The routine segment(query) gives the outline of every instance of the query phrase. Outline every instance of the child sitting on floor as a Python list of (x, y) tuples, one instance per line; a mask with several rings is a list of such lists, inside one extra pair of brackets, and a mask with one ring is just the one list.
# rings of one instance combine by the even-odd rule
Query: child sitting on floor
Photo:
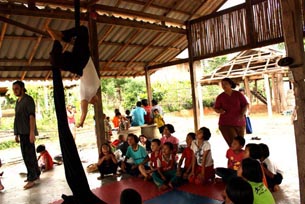
[(270, 154), (268, 146), (265, 144), (262, 143), (258, 145), (261, 147), (262, 156), (260, 160), (261, 161), (263, 166), (263, 170), (264, 174), (265, 174), (269, 189), (274, 192), (278, 191), (279, 189), (279, 184), (281, 184), (283, 177), (280, 170), (277, 167), (269, 158), (269, 154)]
[(153, 139), (151, 143), (151, 149), (152, 151), (150, 156), (149, 165), (150, 170), (145, 170), (144, 166), (143, 165), (139, 167), (139, 169), (141, 173), (144, 177), (144, 180), (149, 180), (151, 178), (153, 171), (154, 173), (157, 169), (157, 162), (160, 157), (161, 153), (160, 151), (161, 141), (158, 139)]
[[(139, 140), (139, 138), (135, 135), (131, 133), (129, 135), (128, 133), (127, 141), (129, 145), (129, 147), (127, 149), (126, 155), (124, 161), (122, 161), (121, 166), (121, 170), (124, 172), (126, 172), (134, 176), (138, 176), (140, 174), (140, 170), (138, 169), (142, 168), (142, 166), (147, 169), (149, 168), (147, 164), (148, 160), (149, 162), (149, 157), (146, 151), (143, 147), (138, 144)], [(129, 163), (126, 161), (130, 158), (132, 158), (134, 163)]]
[(225, 183), (227, 183), (232, 177), (236, 177), (237, 175), (237, 171), (240, 165), (242, 160), (244, 157), (244, 150), (242, 149), (245, 144), (245, 140), (244, 137), (240, 136), (238, 136), (234, 138), (230, 148), (227, 150), (226, 157), (228, 160), (227, 168), (216, 168), (216, 175), (217, 175), (222, 178)]
[(260, 163), (262, 171), (262, 180), (265, 186), (268, 188), (268, 185), (267, 180), (265, 174), (263, 170), (263, 166), (260, 160), (262, 157), (262, 153), (261, 149), (259, 145), (254, 143), (248, 143), (245, 148), (244, 157), (245, 158), (251, 158), (256, 160)]
[(154, 171), (152, 175), (154, 183), (155, 183), (160, 190), (166, 190), (168, 187), (173, 188), (176, 183), (176, 174), (175, 159), (173, 153), (173, 148), (174, 150), (173, 144), (169, 142), (165, 142), (162, 147), (162, 154), (157, 160), (157, 171)]
[(211, 151), (211, 146), (209, 142), (208, 143), (209, 138), (210, 140), (211, 134), (209, 129), (205, 127), (202, 127), (198, 130), (197, 135), (197, 139), (192, 142), (191, 149), (192, 149), (194, 153), (192, 161), (192, 171), (189, 177), (189, 182), (197, 184), (203, 184), (201, 183), (206, 182), (210, 179), (214, 179), (215, 178), (215, 174), (212, 156)]
[(53, 169), (53, 165), (54, 163), (52, 158), (47, 150), (46, 151), (45, 145), (38, 145), (37, 149), (36, 147), (36, 152), (41, 154), (38, 157), (38, 165), (42, 172), (48, 171), (52, 169)]
[(253, 194), (251, 185), (245, 180), (243, 178), (239, 177), (235, 177), (231, 179), (230, 179), (226, 186), (226, 188), (224, 192), (225, 201), (221, 204), (253, 204)]
[(263, 184), (262, 180), (263, 174), (262, 169), (260, 164), (257, 160), (250, 158), (245, 158), (247, 159), (243, 159), (240, 167), (237, 172), (239, 176), (245, 179), (251, 185), (254, 197), (253, 204), (275, 204), (275, 201), (271, 193), (267, 187)]
[(101, 150), (102, 151), (99, 157), (98, 164), (97, 162), (98, 169), (101, 175), (98, 177), (98, 181), (99, 180), (103, 179), (105, 174), (110, 174), (112, 173), (115, 177), (117, 170), (118, 164), (117, 160), (112, 152), (110, 145), (107, 143), (106, 143), (102, 145)]
[[(196, 137), (196, 134), (192, 132), (190, 132), (189, 134), (188, 132), (186, 139), (187, 147), (183, 150), (182, 155), (179, 161), (177, 171), (177, 176), (180, 177), (185, 180), (188, 179), (192, 169), (192, 162), (193, 154), (194, 154), (191, 148), (191, 145), (193, 141)], [(182, 168), (182, 164), (184, 160), (184, 168)]]

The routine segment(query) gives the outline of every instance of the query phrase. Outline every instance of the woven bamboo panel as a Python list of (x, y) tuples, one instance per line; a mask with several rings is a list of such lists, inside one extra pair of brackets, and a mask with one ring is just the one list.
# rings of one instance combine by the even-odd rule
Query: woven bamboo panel
[(199, 21), (199, 20), (192, 22), (190, 28), (191, 26), (192, 48), (193, 48), (194, 58), (202, 58), (215, 56), (235, 51), (257, 47), (278, 42), (283, 39), (282, 19), (281, 15), (280, 0), (261, 0), (255, 2), (251, 5), (246, 3), (219, 13), (219, 14), (208, 16)]

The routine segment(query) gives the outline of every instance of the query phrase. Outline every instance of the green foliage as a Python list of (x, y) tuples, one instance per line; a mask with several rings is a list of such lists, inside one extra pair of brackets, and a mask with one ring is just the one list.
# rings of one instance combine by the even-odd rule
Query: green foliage
[(227, 56), (225, 55), (223, 56), (221, 56), (213, 58), (206, 60), (205, 59), (203, 63), (204, 65), (204, 71), (203, 69), (204, 74), (211, 74), (215, 69), (224, 64), (228, 61)]
[(11, 148), (15, 148), (19, 146), (20, 145), (13, 140), (8, 140), (10, 141), (1, 142), (0, 145), (0, 150), (3, 150)]

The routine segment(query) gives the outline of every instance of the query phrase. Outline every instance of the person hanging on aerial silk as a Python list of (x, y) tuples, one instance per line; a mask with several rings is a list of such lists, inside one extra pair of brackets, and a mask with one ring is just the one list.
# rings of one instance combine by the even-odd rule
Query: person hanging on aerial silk
[[(62, 47), (59, 41), (55, 39), (51, 53), (50, 52), (52, 66), (53, 78), (54, 100), (58, 126), (60, 145), (64, 162), (65, 173), (67, 182), (73, 194), (72, 196), (62, 195), (65, 204), (82, 204), (86, 203), (91, 204), (104, 204), (105, 202), (101, 200), (95, 195), (92, 192), (88, 183), (73, 137), (68, 125), (64, 91), (60, 69), (72, 72), (80, 76), (81, 80), (86, 76), (88, 69), (94, 69), (89, 75), (92, 77), (86, 82), (91, 84), (86, 88), (90, 89), (91, 97), (95, 97), (97, 90), (100, 84), (99, 79), (93, 65), (90, 55), (88, 43), (88, 32), (86, 27), (82, 26), (77, 29), (73, 28), (62, 32), (58, 32), (61, 39), (67, 42), (71, 42), (72, 38), (74, 38), (74, 46), (72, 52), (62, 52)], [(86, 98), (86, 99), (81, 98), (81, 100), (87, 100), (87, 106), (91, 99)], [(93, 78), (92, 73), (94, 70), (95, 74)], [(90, 92), (87, 89), (85, 93)], [(90, 82), (95, 81), (94, 84)]]
[[(81, 26), (77, 29), (73, 28), (67, 30), (61, 31), (54, 30), (50, 28), (46, 28), (48, 32), (54, 41), (53, 47), (51, 53), (51, 65), (59, 69), (73, 73), (78, 77), (80, 77), (80, 90), (81, 112), (81, 116), (79, 121), (76, 125), (76, 127), (82, 127), (86, 118), (89, 103), (92, 104), (96, 104), (98, 100), (97, 91), (100, 86), (100, 81), (93, 62), (90, 56), (89, 44), (89, 39), (88, 30), (85, 26)], [(72, 51), (64, 51), (60, 41), (62, 41), (73, 44), (73, 48)]]

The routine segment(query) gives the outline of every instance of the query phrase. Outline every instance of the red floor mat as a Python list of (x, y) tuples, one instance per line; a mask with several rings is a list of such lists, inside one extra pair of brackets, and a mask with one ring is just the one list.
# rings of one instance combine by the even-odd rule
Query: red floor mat
[(222, 194), (225, 188), (225, 184), (223, 183), (214, 183), (201, 185), (197, 185), (188, 183), (183, 185), (178, 188), (179, 190), (191, 193), (202, 196), (204, 196), (217, 200), (223, 200)]
[[(110, 204), (119, 204), (120, 198), (120, 194), (124, 189), (128, 188), (132, 188), (137, 190), (141, 194), (143, 202), (144, 201), (151, 199), (166, 192), (160, 192), (156, 186), (153, 182), (147, 182), (142, 179), (136, 178), (128, 178), (118, 182), (114, 182), (92, 190), (94, 194), (95, 194), (101, 199), (106, 202)], [(191, 184), (185, 184), (178, 188), (179, 190), (191, 193), (198, 195), (207, 197), (218, 200), (223, 200), (221, 195), (224, 188), (224, 184), (220, 183), (214, 184), (199, 185)], [(54, 204), (58, 204), (62, 203), (62, 200), (52, 203)]]

